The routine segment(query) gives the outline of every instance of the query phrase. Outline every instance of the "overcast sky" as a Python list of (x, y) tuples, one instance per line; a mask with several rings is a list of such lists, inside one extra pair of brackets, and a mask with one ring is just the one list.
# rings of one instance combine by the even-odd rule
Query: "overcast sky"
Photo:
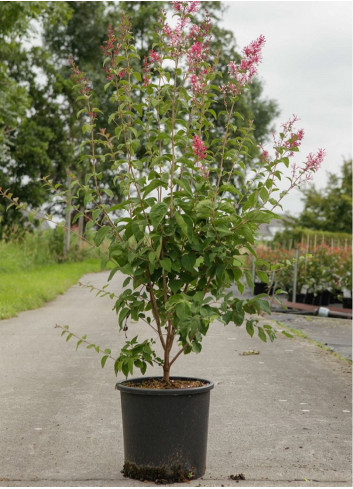
[[(314, 177), (314, 182), (317, 188), (323, 188), (328, 182), (328, 173), (337, 173), (344, 159), (351, 158), (352, 154), (352, 1), (229, 1), (223, 3), (229, 7), (223, 20), (224, 27), (234, 32), (238, 48), (242, 48), (261, 34), (265, 36), (267, 41), (263, 53), (263, 60), (258, 72), (264, 87), (264, 96), (277, 100), (281, 113), (276, 122), (276, 128), (280, 128), (280, 123), (288, 120), (294, 113), (301, 119), (297, 127), (305, 129), (305, 137), (300, 155), (303, 160), (309, 152), (315, 152), (320, 148), (326, 148), (327, 155), (321, 169)], [(295, 192), (284, 201), (284, 210), (297, 215), (302, 208), (301, 193)]]

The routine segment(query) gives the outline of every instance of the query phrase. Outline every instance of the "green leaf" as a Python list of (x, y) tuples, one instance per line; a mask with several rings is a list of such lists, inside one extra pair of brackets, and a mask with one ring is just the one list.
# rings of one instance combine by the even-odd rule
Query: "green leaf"
[(119, 325), (121, 329), (122, 325), (122, 324), (124, 320), (130, 313), (130, 309), (128, 308), (123, 308), (120, 313), (119, 316)]
[(151, 223), (155, 229), (156, 229), (163, 219), (167, 213), (168, 211), (168, 206), (163, 202), (161, 202), (156, 204), (151, 208), (150, 213), (150, 219)]
[(262, 187), (259, 193), (261, 198), (263, 202), (266, 202), (269, 196), (269, 194), (267, 190), (263, 187)]
[(208, 112), (212, 114), (215, 119), (217, 119), (217, 115), (215, 111), (213, 109), (209, 109), (205, 112)]
[(126, 287), (129, 283), (131, 281), (131, 277), (127, 277), (124, 281), (123, 283), (123, 287)]
[(103, 369), (104, 367), (106, 362), (109, 357), (110, 356), (106, 355), (104, 356), (103, 356), (101, 360), (101, 365)]
[(110, 281), (118, 270), (119, 270), (119, 267), (117, 266), (112, 269), (108, 278), (108, 281)]
[(199, 218), (207, 218), (211, 216), (214, 208), (214, 206), (213, 202), (209, 199), (205, 199), (198, 202), (195, 208), (196, 216)]
[(182, 255), (181, 262), (184, 268), (188, 271), (193, 272), (194, 270), (193, 266), (194, 267), (196, 260), (196, 258), (194, 254), (193, 253)]
[(133, 75), (138, 82), (141, 82), (142, 80), (141, 74), (138, 72), (133, 72)]
[(267, 284), (269, 283), (269, 279), (267, 273), (259, 270), (258, 271), (257, 269), (256, 274), (260, 279), (262, 283), (263, 282)]
[(107, 188), (102, 190), (104, 191), (103, 192), (107, 195), (112, 198), (114, 197), (114, 194), (111, 189)]
[(194, 341), (192, 344), (192, 350), (196, 353), (200, 353), (202, 349), (202, 345), (201, 344)]
[(247, 283), (251, 290), (252, 288), (253, 290), (254, 286), (253, 278), (252, 274), (249, 270), (245, 270), (245, 275)]
[(260, 339), (264, 342), (267, 342), (267, 338), (265, 333), (262, 327), (259, 326), (258, 329), (258, 335)]
[(174, 215), (177, 223), (179, 227), (185, 236), (187, 236), (187, 225), (183, 218), (179, 213), (175, 213)]
[(263, 311), (269, 314), (271, 313), (271, 311), (269, 303), (267, 300), (259, 299), (256, 298), (251, 301), (258, 309), (260, 311), (258, 312)]
[(97, 232), (94, 238), (95, 243), (98, 247), (103, 242), (105, 238), (111, 230), (111, 227), (109, 226), (102, 226)]
[(168, 272), (171, 272), (172, 263), (170, 259), (168, 258), (164, 258), (160, 260), (160, 265), (161, 263), (162, 268)]
[(144, 198), (151, 192), (155, 189), (161, 186), (164, 188), (166, 188), (167, 184), (159, 180), (155, 179), (156, 180), (152, 180), (150, 184), (143, 188), (143, 196)]
[(180, 291), (184, 283), (182, 280), (170, 280), (169, 283), (169, 285), (173, 293), (175, 294), (179, 291)]
[(128, 377), (129, 373), (129, 366), (127, 362), (126, 363), (126, 359), (122, 364), (121, 369), (126, 378)]
[(175, 179), (175, 182), (181, 186), (186, 192), (190, 197), (193, 197), (193, 193), (189, 182), (186, 178), (181, 178), (183, 179)]
[(246, 325), (246, 329), (248, 333), (252, 338), (254, 334), (254, 327), (252, 321), (247, 321)]

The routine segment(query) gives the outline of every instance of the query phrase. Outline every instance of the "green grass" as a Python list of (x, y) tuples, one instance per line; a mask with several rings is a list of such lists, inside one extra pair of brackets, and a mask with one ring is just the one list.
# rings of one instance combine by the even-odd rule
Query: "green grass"
[(16, 316), (19, 312), (40, 307), (46, 302), (52, 300), (58, 295), (63, 293), (80, 279), (85, 273), (97, 272), (101, 270), (101, 261), (95, 250), (76, 251), (74, 245), (69, 261), (61, 262), (62, 238), (50, 230), (28, 234), (23, 241), (6, 243), (0, 241), (0, 320)]
[(96, 259), (89, 259), (75, 263), (67, 263), (42, 265), (31, 269), (27, 271), (22, 270), (15, 273), (0, 273), (0, 319), (9, 318), (15, 316), (22, 311), (39, 308), (46, 302), (52, 300), (58, 295), (63, 293), (70, 287), (79, 281), (80, 278), (87, 273), (96, 272), (101, 271), (100, 260)]

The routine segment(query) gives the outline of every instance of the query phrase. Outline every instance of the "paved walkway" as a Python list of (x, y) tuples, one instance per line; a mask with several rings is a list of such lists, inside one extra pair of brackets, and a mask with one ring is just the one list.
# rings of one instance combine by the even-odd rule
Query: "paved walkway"
[[(282, 335), (272, 344), (264, 344), (256, 338), (252, 339), (240, 328), (214, 324), (204, 342), (202, 354), (183, 356), (175, 366), (174, 375), (198, 376), (213, 379), (216, 388), (211, 392), (211, 404), (207, 472), (202, 479), (190, 482), (187, 486), (351, 486), (351, 369), (349, 365), (304, 339), (296, 337), (289, 339)], [(155, 485), (126, 479), (120, 473), (123, 463), (123, 445), (119, 393), (114, 388), (116, 380), (111, 364), (107, 363), (105, 369), (100, 369), (100, 358), (94, 351), (81, 348), (75, 353), (75, 341), (65, 342), (55, 324), (69, 324), (77, 334), (87, 334), (89, 340), (116, 353), (125, 337), (117, 332), (117, 321), (109, 298), (97, 298), (87, 289), (77, 286), (40, 309), (22, 313), (16, 318), (0, 321), (0, 486), (113, 486), (118, 487)], [(86, 276), (83, 281), (102, 285), (106, 283), (107, 273)], [(129, 338), (145, 331), (145, 326), (131, 323), (127, 332)], [(109, 288), (116, 292), (120, 290), (122, 279), (117, 275)], [(229, 476), (244, 473), (245, 480), (237, 482)], [(259, 350), (259, 355), (240, 355), (248, 350)], [(157, 376), (160, 371), (153, 369), (146, 372)]]

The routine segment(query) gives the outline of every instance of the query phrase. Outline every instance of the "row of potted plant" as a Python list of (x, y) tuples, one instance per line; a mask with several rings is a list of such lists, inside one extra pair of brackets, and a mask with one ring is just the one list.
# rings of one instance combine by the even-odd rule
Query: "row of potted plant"
[(352, 274), (352, 252), (351, 247), (343, 248), (335, 248), (324, 244), (317, 246), (313, 253), (307, 254), (305, 246), (297, 246), (297, 263), (295, 267), (296, 249), (289, 250), (278, 247), (272, 248), (261, 244), (257, 249), (257, 257), (276, 267), (270, 281), (275, 287), (287, 291), (289, 299), (292, 299), (294, 280), (294, 276), (296, 272), (296, 301), (319, 305), (326, 305), (342, 301), (345, 308), (351, 306)]

